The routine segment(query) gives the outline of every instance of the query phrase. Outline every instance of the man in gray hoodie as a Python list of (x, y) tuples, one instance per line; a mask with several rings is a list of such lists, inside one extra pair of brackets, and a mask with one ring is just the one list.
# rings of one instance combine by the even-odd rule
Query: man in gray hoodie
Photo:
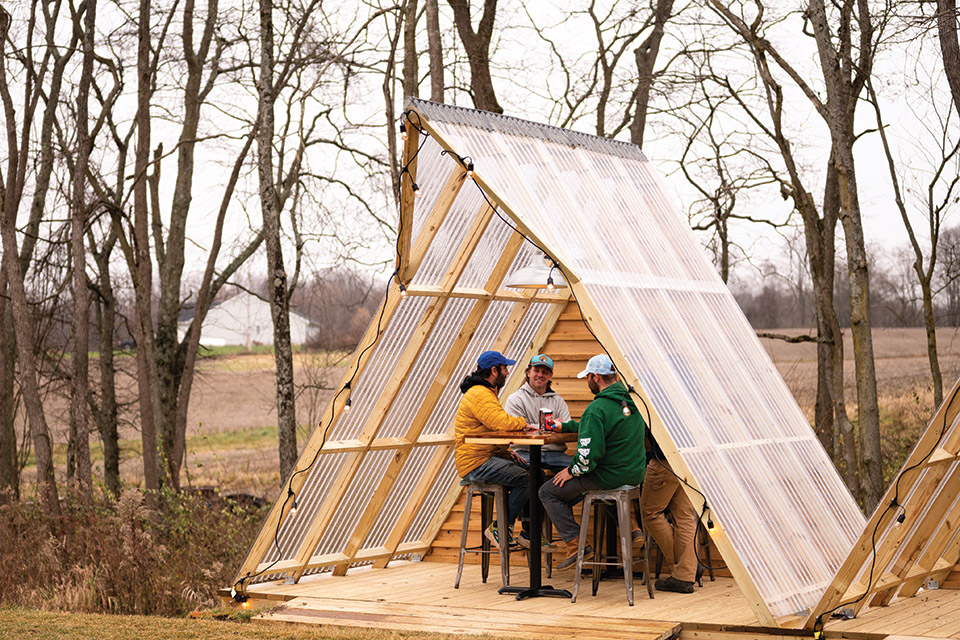
[[(530, 424), (538, 424), (541, 408), (551, 409), (554, 420), (558, 423), (569, 421), (571, 417), (567, 404), (559, 394), (552, 390), (551, 385), (554, 364), (551, 358), (540, 353), (531, 359), (525, 371), (526, 381), (521, 388), (508, 397), (503, 407), (509, 415), (522, 417)], [(556, 471), (567, 468), (573, 459), (566, 453), (566, 446), (562, 444), (547, 444), (542, 447), (541, 467), (548, 470)], [(513, 448), (529, 465), (530, 455), (528, 446), (514, 446)]]

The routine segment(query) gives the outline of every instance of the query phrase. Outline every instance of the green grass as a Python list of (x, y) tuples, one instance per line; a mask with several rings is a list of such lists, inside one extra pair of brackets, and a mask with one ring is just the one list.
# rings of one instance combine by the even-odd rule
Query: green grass
[(248, 623), (207, 619), (190, 619), (116, 615), (60, 613), (0, 607), (0, 639), (60, 640), (64, 638), (96, 638), (100, 640), (138, 640), (142, 638), (153, 640), (342, 640), (381, 640), (406, 638), (421, 640), (452, 640), (476, 636), (465, 636), (312, 625), (291, 625)]
[[(191, 435), (187, 437), (187, 452), (223, 452), (244, 449), (257, 449), (277, 445), (277, 426), (265, 426), (248, 429)], [(142, 456), (142, 442), (138, 439), (121, 439), (119, 443), (121, 460), (138, 459)], [(63, 443), (54, 446), (53, 455), (55, 466), (65, 466), (67, 458), (67, 445)], [(102, 442), (91, 440), (91, 462), (103, 462)], [(34, 467), (36, 463), (32, 452), (27, 461), (26, 468)]]

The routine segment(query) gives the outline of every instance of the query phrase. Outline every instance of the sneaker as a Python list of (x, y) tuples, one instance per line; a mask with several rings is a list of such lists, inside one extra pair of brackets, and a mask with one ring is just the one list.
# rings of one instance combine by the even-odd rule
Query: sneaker
[[(552, 543), (541, 537), (541, 553), (557, 553), (561, 550), (558, 545)], [(531, 548), (531, 544), (529, 534), (525, 531), (521, 531), (520, 536), (514, 540), (521, 548), (528, 550)]]
[[(576, 566), (578, 553), (578, 544), (576, 540), (571, 543), (567, 543), (567, 551), (568, 555), (555, 567), (561, 571), (572, 569)], [(584, 561), (592, 560), (592, 546), (588, 545), (584, 548), (584, 553), (583, 557)]]
[(681, 581), (671, 576), (669, 578), (656, 580), (655, 584), (655, 588), (660, 591), (664, 591), (680, 593), (693, 593), (693, 582)]
[[(501, 549), (499, 532), (497, 524), (493, 523), (486, 528), (483, 535), (489, 540), (492, 546), (499, 550)], [(511, 542), (513, 541), (508, 541), (508, 546)]]

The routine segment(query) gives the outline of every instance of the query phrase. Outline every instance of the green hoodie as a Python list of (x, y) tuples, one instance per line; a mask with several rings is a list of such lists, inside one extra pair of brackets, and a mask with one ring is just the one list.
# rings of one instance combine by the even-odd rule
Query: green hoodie
[[(622, 383), (617, 382), (601, 390), (585, 410), (579, 422), (572, 420), (562, 423), (562, 432), (579, 432), (577, 451), (569, 468), (573, 476), (588, 475), (602, 489), (612, 489), (622, 485), (640, 485), (644, 478), (646, 463), (644, 444), (645, 423), (631, 397)], [(630, 416), (624, 416), (622, 403), (625, 399), (630, 410)]]

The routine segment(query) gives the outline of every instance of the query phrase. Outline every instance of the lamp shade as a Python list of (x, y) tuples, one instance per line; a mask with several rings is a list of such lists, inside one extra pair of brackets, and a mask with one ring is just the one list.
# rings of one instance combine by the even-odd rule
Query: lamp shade
[(554, 287), (558, 288), (568, 286), (559, 269), (554, 268), (551, 275), (551, 269), (545, 265), (541, 264), (532, 264), (517, 270), (510, 276), (504, 286), (509, 288), (530, 289), (542, 289), (548, 287), (548, 278), (552, 278)]

